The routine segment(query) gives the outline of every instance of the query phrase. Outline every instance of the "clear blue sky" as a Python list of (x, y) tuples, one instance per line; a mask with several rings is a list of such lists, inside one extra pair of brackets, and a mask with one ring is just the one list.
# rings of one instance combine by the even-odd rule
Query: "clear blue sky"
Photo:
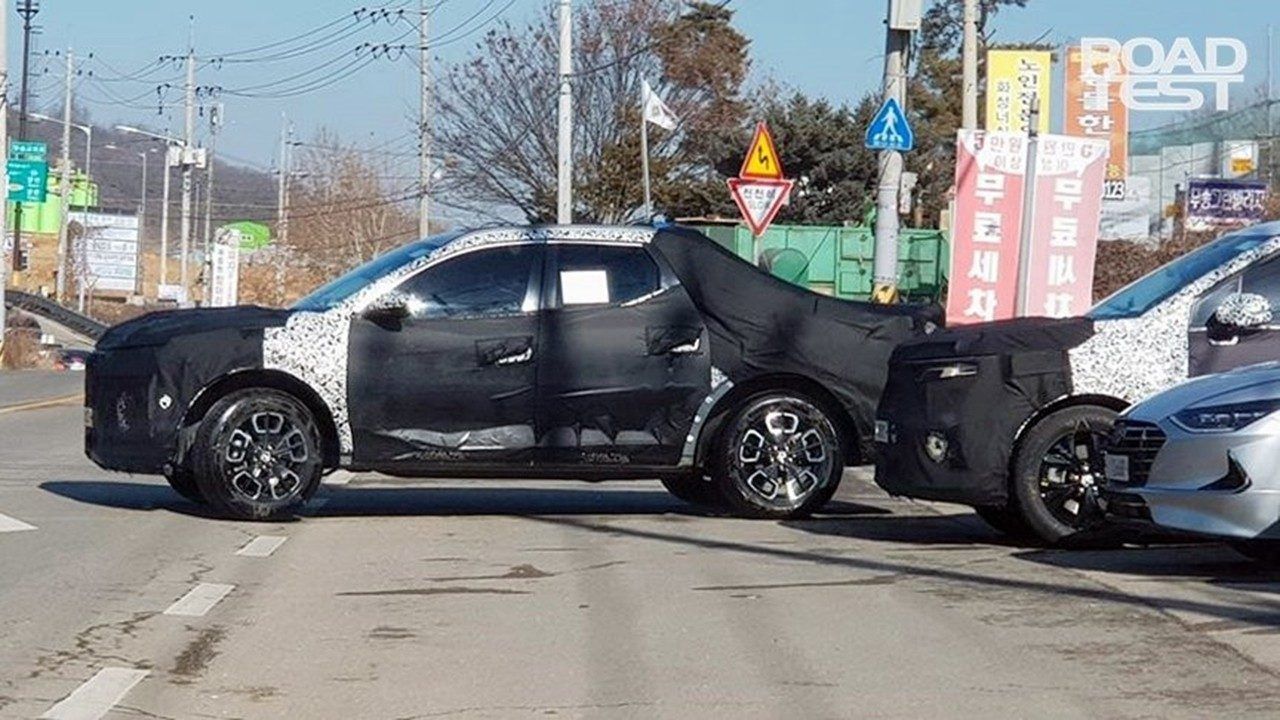
[[(196, 15), (196, 50), (207, 58), (280, 40), (320, 26), (364, 4), (347, 0), (46, 0), (37, 22), (44, 29), (37, 48), (48, 51), (73, 46), (78, 54), (94, 52), (93, 76), (77, 82), (97, 122), (131, 122), (179, 132), (181, 114), (156, 115), (154, 80), (180, 81), (170, 66), (145, 78), (150, 82), (101, 82), (119, 72), (131, 72), (165, 54), (181, 54), (186, 44), (189, 15)], [(883, 0), (733, 0), (738, 25), (752, 40), (753, 82), (769, 77), (806, 92), (842, 102), (853, 101), (878, 84), (883, 40)], [(416, 71), (407, 60), (382, 59), (343, 82), (299, 98), (226, 98), (228, 124), (220, 145), (234, 159), (269, 167), (278, 138), (281, 112), (288, 110), (304, 138), (325, 127), (360, 145), (388, 144), (408, 152), (415, 146), (409, 137), (416, 105)], [(1208, 35), (1238, 37), (1250, 46), (1249, 82), (1261, 82), (1265, 74), (1266, 24), (1280, 25), (1280, 1), (1255, 0), (1030, 0), (1027, 9), (1004, 10), (994, 23), (1001, 41), (1038, 39), (1059, 43), (1086, 35), (1171, 38), (1182, 35), (1200, 39)], [(312, 78), (343, 67), (355, 42), (413, 41), (401, 36), (409, 26), (380, 24), (311, 55), (274, 64), (203, 66), (198, 80), (203, 84), (241, 87), (271, 82), (332, 61)], [(522, 21), (544, 6), (545, 0), (444, 0), (433, 19), (437, 34), (462, 28), (437, 50), (446, 62), (463, 59), (478, 36), (462, 34), (510, 3), (503, 17)], [(35, 87), (40, 91), (37, 107), (47, 109), (61, 100), (59, 59), (37, 55)], [(16, 90), (20, 40), (17, 18), (9, 16), (10, 61)], [(153, 106), (150, 110), (120, 106), (119, 100), (135, 100), (135, 104)], [(485, 6), (491, 8), (468, 26), (463, 22)], [(407, 0), (399, 4), (410, 10), (418, 4)]]

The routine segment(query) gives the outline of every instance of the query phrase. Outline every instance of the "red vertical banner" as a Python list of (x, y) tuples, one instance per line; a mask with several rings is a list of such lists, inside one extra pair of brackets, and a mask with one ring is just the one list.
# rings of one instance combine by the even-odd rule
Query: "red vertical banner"
[(1017, 278), (1027, 140), (1025, 134), (962, 129), (958, 134), (957, 151), (955, 219), (953, 224), (947, 314), (947, 325), (958, 325), (1012, 318), (1016, 310)]
[(1092, 305), (1092, 289), (1104, 182), (1107, 171), (1109, 140), (1051, 135), (1044, 135), (1038, 140), (1031, 243), (1029, 247), (1027, 289), (1027, 316), (1072, 317), (1085, 313)]

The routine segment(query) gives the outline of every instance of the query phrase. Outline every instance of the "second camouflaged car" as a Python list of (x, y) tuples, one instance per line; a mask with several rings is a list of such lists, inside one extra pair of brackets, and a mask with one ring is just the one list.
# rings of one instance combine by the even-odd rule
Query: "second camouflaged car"
[(877, 483), (894, 495), (970, 504), (997, 529), (1053, 543), (1072, 537), (1085, 538), (1103, 522), (1099, 491), (1104, 480), (1101, 444), (1117, 414), (1129, 405), (1188, 378), (1274, 358), (1280, 355), (1280, 331), (1253, 310), (1280, 305), (1280, 223), (1269, 223), (1228, 234), (1169, 263), (1099, 303), (1085, 317), (1065, 320), (1032, 318), (955, 328), (903, 344), (893, 355), (887, 386), (877, 414)]
[(269, 517), (294, 510), (315, 492), (322, 472), (337, 467), (419, 477), (661, 478), (672, 493), (689, 500), (726, 503), (740, 515), (787, 518), (817, 510), (835, 493), (844, 466), (864, 459), (889, 355), (896, 345), (931, 328), (937, 308), (871, 306), (818, 295), (761, 272), (694, 231), (671, 227), (547, 227), (472, 230), (415, 242), (358, 268), (283, 310), (250, 307), (164, 312), (122, 324), (104, 334), (89, 362), (86, 386), (86, 450), (105, 469), (165, 475), (178, 492), (237, 517)]

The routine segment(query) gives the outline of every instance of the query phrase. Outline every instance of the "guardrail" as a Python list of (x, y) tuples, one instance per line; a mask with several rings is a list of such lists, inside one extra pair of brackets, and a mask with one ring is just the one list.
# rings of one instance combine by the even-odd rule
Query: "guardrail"
[(64, 307), (49, 299), (13, 289), (5, 289), (5, 304), (42, 317), (59, 324), (94, 341), (98, 340), (107, 329), (106, 325), (94, 319)]

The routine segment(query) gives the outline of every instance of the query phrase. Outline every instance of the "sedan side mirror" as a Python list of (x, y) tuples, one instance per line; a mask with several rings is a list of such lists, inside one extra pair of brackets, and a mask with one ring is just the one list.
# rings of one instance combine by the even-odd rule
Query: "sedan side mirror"
[(371, 302), (362, 312), (362, 316), (369, 320), (382, 323), (402, 321), (410, 316), (409, 298), (401, 293), (394, 292), (383, 295)]
[(1214, 319), (1220, 324), (1234, 328), (1243, 329), (1254, 329), (1270, 324), (1273, 319), (1273, 313), (1270, 302), (1265, 296), (1252, 293), (1235, 293), (1226, 297), (1214, 312)]

